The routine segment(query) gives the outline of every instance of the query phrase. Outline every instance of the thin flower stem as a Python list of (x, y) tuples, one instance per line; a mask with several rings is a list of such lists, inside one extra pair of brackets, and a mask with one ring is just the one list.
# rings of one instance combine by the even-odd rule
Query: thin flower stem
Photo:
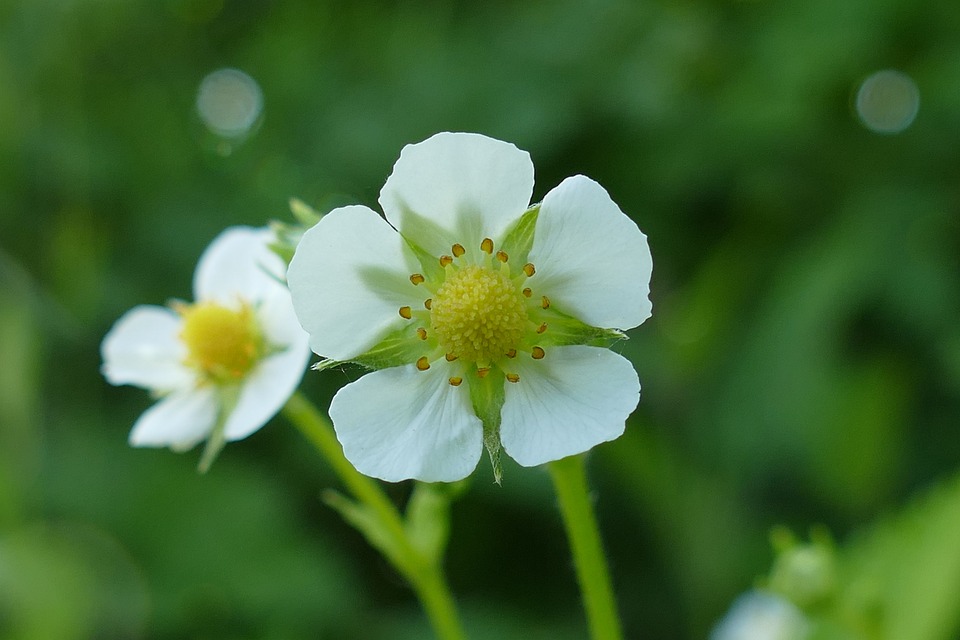
[(566, 530), (570, 541), (571, 549), (584, 603), (591, 638), (595, 640), (620, 640), (622, 634), (610, 579), (595, 516), (589, 497), (583, 456), (578, 455), (551, 462), (548, 466), (558, 499)]
[(283, 410), (285, 416), (315, 447), (326, 460), (357, 501), (366, 507), (380, 525), (379, 530), (389, 537), (388, 546), (397, 552), (384, 554), (413, 587), (428, 617), (436, 635), (442, 640), (462, 640), (466, 638), (461, 625), (455, 603), (439, 564), (427, 557), (412, 544), (402, 517), (393, 503), (374, 480), (359, 473), (346, 458), (328, 420), (307, 398), (297, 391), (288, 401)]

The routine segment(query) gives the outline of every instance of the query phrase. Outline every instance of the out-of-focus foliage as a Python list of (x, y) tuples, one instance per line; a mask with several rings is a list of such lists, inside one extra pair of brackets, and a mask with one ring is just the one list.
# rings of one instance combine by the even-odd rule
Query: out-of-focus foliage
[[(654, 256), (654, 316), (622, 348), (640, 372), (644, 396), (622, 439), (599, 447), (590, 459), (599, 512), (628, 637), (703, 639), (731, 602), (775, 561), (766, 539), (771, 526), (825, 524), (835, 540), (841, 570), (870, 581), (868, 597), (888, 608), (891, 639), (952, 639), (958, 635), (956, 543), (945, 538), (959, 498), (948, 483), (932, 501), (896, 517), (911, 496), (960, 468), (960, 7), (951, 0), (656, 2), (609, 0), (542, 2), (315, 2), (12, 0), (0, 8), (0, 638), (423, 638), (428, 630), (412, 596), (363, 540), (318, 498), (335, 481), (306, 443), (281, 420), (227, 449), (207, 476), (196, 475), (197, 455), (127, 448), (125, 434), (149, 400), (140, 390), (108, 387), (99, 375), (99, 341), (115, 319), (135, 304), (190, 297), (190, 275), (203, 247), (226, 225), (285, 220), (291, 195), (322, 211), (345, 202), (372, 204), (401, 147), (440, 130), (479, 131), (531, 151), (538, 173), (537, 197), (574, 172), (597, 178), (649, 236)], [(580, 638), (586, 633), (561, 525), (544, 471), (506, 466), (502, 489), (482, 466), (454, 507), (447, 566), (473, 638)], [(263, 104), (243, 134), (228, 139), (208, 129), (195, 104), (203, 78), (223, 67), (240, 69), (257, 84)], [(898, 134), (877, 134), (861, 124), (855, 95), (865, 77), (891, 67), (913, 79), (921, 102), (914, 122)], [(303, 389), (321, 406), (357, 372), (309, 373)], [(912, 637), (901, 631), (912, 615), (922, 616)], [(391, 488), (402, 501), (410, 487)]]

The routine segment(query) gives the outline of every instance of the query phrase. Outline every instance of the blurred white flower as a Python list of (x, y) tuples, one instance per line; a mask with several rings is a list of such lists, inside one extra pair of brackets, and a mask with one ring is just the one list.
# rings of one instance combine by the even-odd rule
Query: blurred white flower
[(332, 361), (354, 361), (376, 370), (339, 390), (329, 410), (346, 457), (363, 473), (386, 480), (456, 481), (472, 473), (485, 444), (496, 462), (500, 446), (521, 465), (532, 466), (576, 454), (623, 434), (626, 418), (638, 404), (640, 385), (630, 361), (604, 348), (650, 316), (649, 285), (653, 263), (645, 236), (597, 183), (581, 175), (566, 179), (533, 208), (529, 204), (535, 182), (529, 155), (512, 145), (476, 134), (442, 133), (404, 148), (378, 198), (387, 219), (363, 205), (334, 209), (304, 235), (289, 268), (288, 278), (296, 311), (316, 353)]
[(299, 384), (310, 355), (306, 335), (295, 318), (288, 290), (282, 282), (284, 262), (267, 247), (273, 236), (268, 229), (234, 227), (226, 230), (205, 249), (194, 274), (194, 304), (174, 303), (171, 308), (147, 305), (135, 307), (118, 320), (102, 342), (103, 374), (112, 385), (131, 384), (150, 390), (160, 400), (143, 414), (134, 425), (128, 441), (135, 446), (169, 447), (182, 451), (209, 437), (210, 441), (202, 466), (207, 466), (224, 442), (242, 439), (259, 429), (280, 409)]
[(808, 624), (801, 611), (788, 601), (773, 594), (759, 591), (751, 591), (739, 597), (734, 603), (727, 615), (719, 622), (710, 635), (710, 640), (802, 640), (808, 636)]

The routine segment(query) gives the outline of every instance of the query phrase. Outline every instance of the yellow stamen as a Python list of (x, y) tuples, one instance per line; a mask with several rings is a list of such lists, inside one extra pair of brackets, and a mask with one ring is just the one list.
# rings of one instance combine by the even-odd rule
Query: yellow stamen
[(518, 383), (520, 379), (520, 378), (519, 374), (513, 373), (507, 373), (505, 376), (508, 381), (512, 383)]
[(453, 257), (449, 255), (443, 255), (439, 257), (439, 262), (441, 267), (445, 267), (453, 263)]
[(419, 285), (425, 281), (425, 278), (422, 274), (417, 273), (410, 275), (409, 280), (415, 285)]
[(542, 359), (545, 357), (545, 353), (544, 349), (538, 346), (534, 346), (531, 351), (531, 355), (533, 359)]
[(230, 382), (244, 377), (262, 356), (265, 346), (252, 308), (244, 303), (237, 311), (212, 302), (201, 302), (193, 305), (184, 305), (176, 310), (182, 315), (183, 324), (180, 336), (187, 349), (187, 365), (197, 368), (208, 378), (218, 382)]
[(450, 385), (455, 387), (459, 386), (462, 382), (462, 378), (458, 376), (453, 376), (455, 377), (450, 377), (448, 381)]
[(542, 308), (545, 309), (549, 308), (550, 304), (550, 302), (547, 296), (542, 296), (541, 305)]
[(408, 320), (412, 318), (412, 311), (410, 306), (404, 306), (399, 309), (399, 315), (403, 318)]
[(416, 365), (417, 369), (421, 371), (427, 371), (430, 367), (429, 361), (426, 356), (422, 356), (416, 361)]
[(501, 250), (496, 252), (496, 259), (503, 263), (507, 262), (509, 258), (507, 253)]
[(427, 333), (426, 329), (422, 327), (419, 327), (416, 332), (420, 340), (426, 340), (428, 336)]
[(454, 257), (458, 258), (465, 253), (465, 248), (461, 244), (457, 243), (452, 246), (452, 252)]
[(527, 277), (532, 277), (536, 271), (534, 265), (531, 263), (527, 263), (522, 267), (522, 271), (526, 274)]
[(482, 251), (488, 254), (492, 254), (494, 246), (493, 240), (489, 238), (485, 238), (481, 243), (480, 248)]

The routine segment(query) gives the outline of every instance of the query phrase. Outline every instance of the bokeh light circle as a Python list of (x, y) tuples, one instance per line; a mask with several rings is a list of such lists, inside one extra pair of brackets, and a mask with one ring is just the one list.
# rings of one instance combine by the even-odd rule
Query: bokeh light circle
[(895, 134), (903, 131), (913, 123), (919, 109), (920, 93), (913, 79), (905, 73), (894, 70), (882, 70), (871, 75), (864, 80), (859, 89), (856, 98), (856, 109), (862, 123), (872, 132), (884, 134)]
[(204, 124), (213, 132), (224, 137), (235, 138), (245, 136), (257, 122), (263, 108), (263, 95), (257, 82), (247, 74), (237, 69), (223, 68), (212, 72), (201, 81), (196, 98), (196, 109)]

